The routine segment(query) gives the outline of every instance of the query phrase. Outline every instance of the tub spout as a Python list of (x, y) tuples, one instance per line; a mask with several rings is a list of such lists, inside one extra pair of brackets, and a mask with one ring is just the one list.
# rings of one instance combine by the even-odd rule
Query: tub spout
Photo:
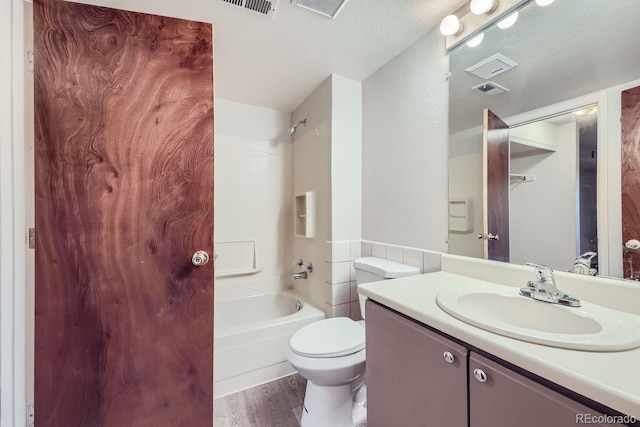
[(302, 279), (307, 279), (307, 271), (301, 271), (303, 272), (294, 273), (290, 276), (293, 280)]

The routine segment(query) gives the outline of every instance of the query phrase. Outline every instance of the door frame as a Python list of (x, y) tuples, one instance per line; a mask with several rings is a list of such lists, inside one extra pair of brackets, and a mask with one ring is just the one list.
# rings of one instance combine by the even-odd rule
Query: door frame
[[(598, 170), (597, 181), (597, 211), (599, 275), (606, 276), (622, 272), (620, 255), (616, 255), (616, 251), (620, 252), (620, 245), (610, 244), (610, 238), (622, 242), (621, 225), (621, 215), (615, 212), (615, 208), (609, 205), (610, 200), (620, 199), (621, 190), (620, 179), (620, 156), (613, 155), (617, 146), (617, 152), (620, 153), (620, 142), (618, 138), (616, 147), (614, 136), (609, 134), (608, 122), (612, 119), (611, 114), (616, 113), (610, 110), (608, 106), (611, 101), (608, 95), (608, 89), (603, 90), (520, 114), (504, 118), (505, 122), (511, 127), (516, 127), (560, 115), (591, 105), (597, 104), (598, 108), (597, 115), (598, 124), (597, 133), (597, 148), (598, 152), (597, 165)], [(614, 172), (618, 170), (617, 177), (611, 177), (609, 171)], [(619, 226), (608, 222), (618, 220)], [(620, 263), (620, 268), (615, 267)], [(611, 126), (613, 130), (617, 126)]]
[(0, 67), (0, 110), (3, 114), (0, 120), (0, 171), (0, 198), (2, 205), (0, 216), (0, 318), (0, 376), (2, 383), (0, 394), (0, 424), (10, 426), (26, 425), (26, 329), (26, 296), (27, 254), (25, 189), (26, 183), (25, 153), (24, 78), (25, 68), (24, 13), (25, 5), (22, 0), (0, 1), (0, 43), (5, 61)]

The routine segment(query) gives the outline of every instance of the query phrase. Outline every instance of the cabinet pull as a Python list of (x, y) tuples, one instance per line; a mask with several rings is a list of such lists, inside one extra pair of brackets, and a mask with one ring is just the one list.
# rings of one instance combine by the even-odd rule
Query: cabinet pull
[(475, 377), (479, 382), (484, 383), (488, 380), (488, 376), (487, 375), (482, 369), (476, 368), (473, 372)]
[(452, 364), (455, 362), (455, 357), (451, 352), (447, 351), (445, 351), (443, 355), (446, 362)]

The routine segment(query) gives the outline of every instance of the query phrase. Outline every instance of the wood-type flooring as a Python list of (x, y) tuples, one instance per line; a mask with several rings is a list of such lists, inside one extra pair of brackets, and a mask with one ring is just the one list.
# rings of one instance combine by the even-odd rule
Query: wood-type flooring
[(306, 380), (297, 373), (283, 378), (242, 391), (215, 399), (214, 403), (215, 409), (215, 427), (299, 427), (302, 411), (306, 384)]

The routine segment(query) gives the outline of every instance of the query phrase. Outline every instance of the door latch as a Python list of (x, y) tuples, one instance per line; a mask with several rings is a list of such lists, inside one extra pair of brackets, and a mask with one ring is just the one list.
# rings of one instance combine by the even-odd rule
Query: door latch
[(34, 404), (29, 404), (27, 407), (27, 427), (33, 427), (35, 422), (35, 413)]
[(28, 231), (28, 245), (29, 249), (35, 249), (35, 228), (29, 228)]

